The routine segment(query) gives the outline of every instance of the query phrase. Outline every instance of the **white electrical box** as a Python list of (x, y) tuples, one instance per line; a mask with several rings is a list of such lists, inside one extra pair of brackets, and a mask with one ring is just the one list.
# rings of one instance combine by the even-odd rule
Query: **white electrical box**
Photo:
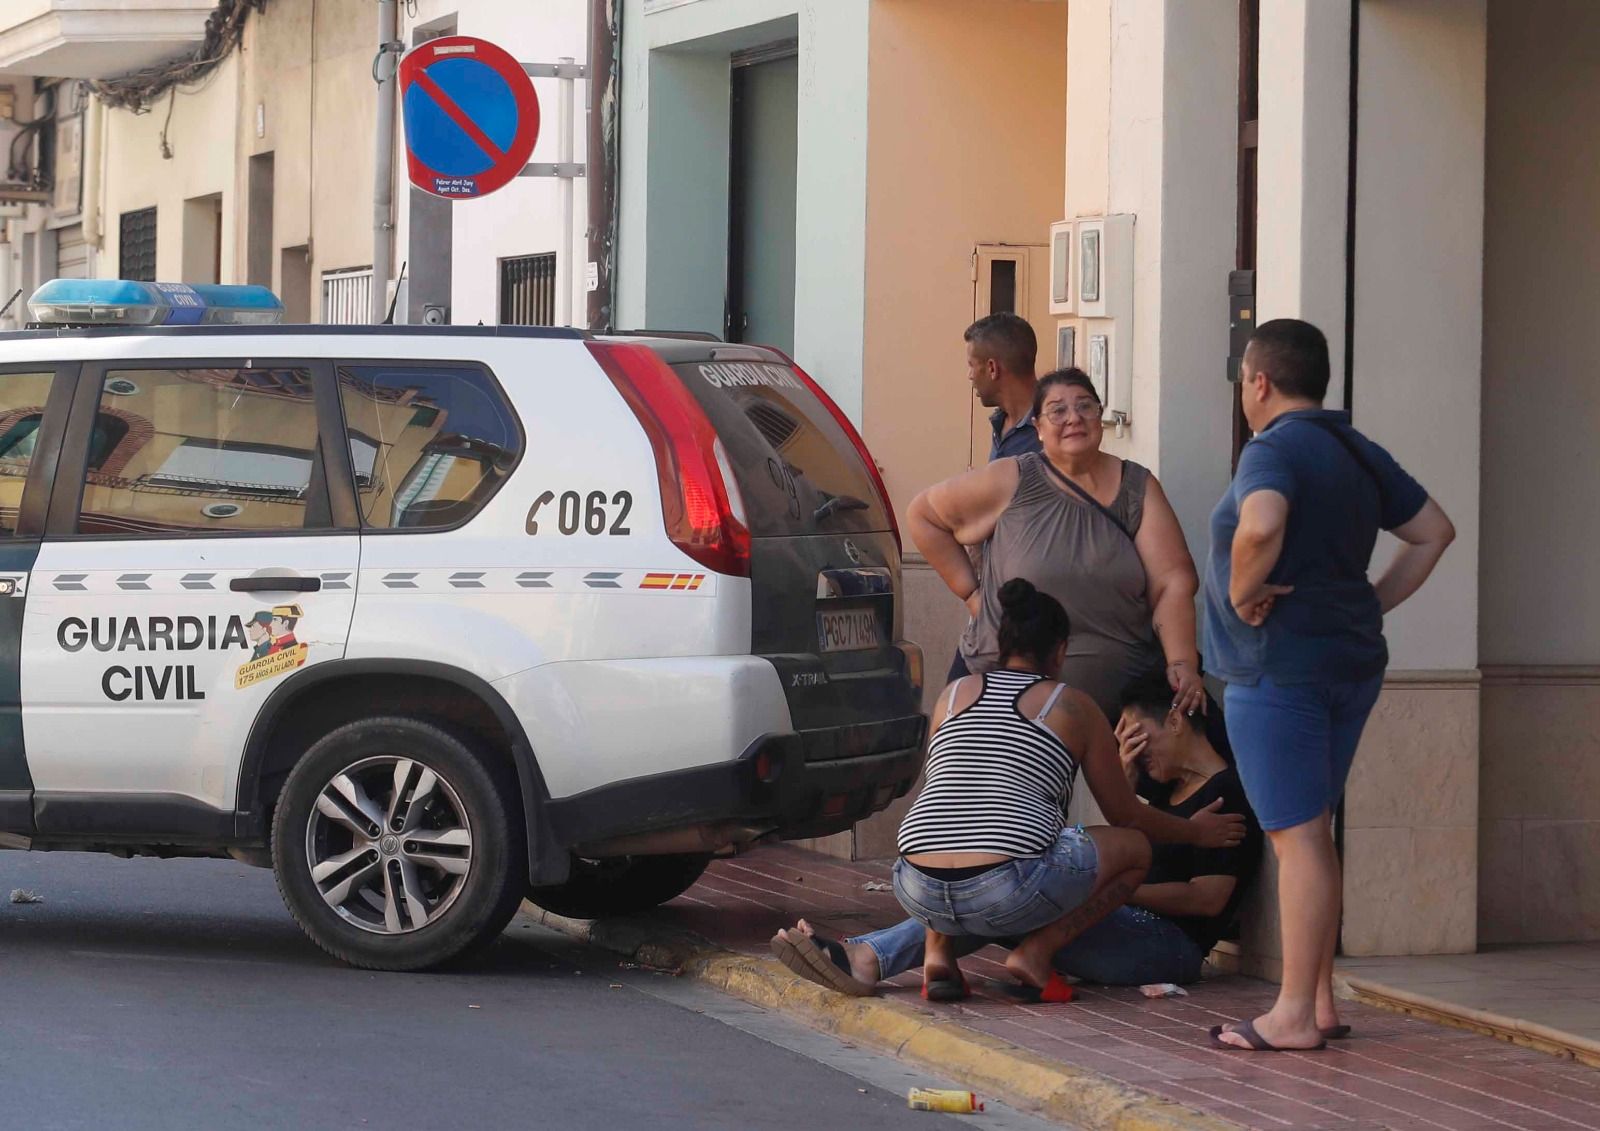
[(1064, 220), (1051, 224), (1050, 229), (1050, 279), (1049, 312), (1057, 315), (1074, 313), (1074, 297), (1076, 289), (1072, 275), (1072, 267), (1074, 262), (1075, 226), (1074, 221)]
[[(1071, 222), (1070, 286), (1073, 293), (1071, 310), (1079, 320), (1076, 348), (1080, 363), (1093, 380), (1107, 409), (1106, 422), (1119, 428), (1130, 421), (1132, 405), (1133, 278), (1135, 225), (1132, 213), (1101, 216), (1080, 217)], [(1061, 225), (1052, 225), (1052, 235)]]
[(1076, 239), (1074, 251), (1076, 292), (1076, 313), (1083, 318), (1120, 318), (1132, 314), (1134, 218), (1130, 213), (1100, 217), (1079, 218), (1075, 224)]

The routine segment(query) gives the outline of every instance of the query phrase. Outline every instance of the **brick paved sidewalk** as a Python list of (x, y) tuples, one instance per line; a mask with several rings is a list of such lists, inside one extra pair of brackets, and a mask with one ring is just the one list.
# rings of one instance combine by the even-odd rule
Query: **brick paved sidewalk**
[[(1208, 1049), (1204, 1035), (1211, 1025), (1255, 1015), (1269, 1007), (1275, 987), (1254, 979), (1227, 975), (1189, 987), (1188, 997), (1150, 1001), (1133, 989), (1081, 988), (1074, 1004), (1027, 1007), (997, 998), (986, 980), (1004, 977), (994, 948), (962, 961), (976, 996), (960, 1006), (927, 1006), (917, 996), (918, 974), (903, 975), (884, 988), (885, 995), (904, 1004), (958, 1018), (961, 1024), (1064, 1063), (1089, 1070), (1246, 1126), (1265, 1129), (1470, 1128), (1600, 1128), (1600, 1071), (1486, 1037), (1350, 1002), (1341, 1007), (1358, 1038), (1307, 1054), (1231, 1054)], [(716, 864), (690, 892), (654, 914), (733, 951), (766, 955), (769, 936), (801, 916), (838, 934), (858, 934), (902, 918), (892, 891), (867, 889), (889, 879), (885, 863), (849, 863), (788, 846), (771, 846)]]

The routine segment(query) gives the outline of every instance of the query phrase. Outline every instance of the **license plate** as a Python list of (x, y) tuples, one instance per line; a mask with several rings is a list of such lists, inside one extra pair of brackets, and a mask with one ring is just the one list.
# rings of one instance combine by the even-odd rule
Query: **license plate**
[(820, 611), (817, 615), (820, 650), (824, 653), (878, 648), (883, 642), (877, 611), (870, 609)]

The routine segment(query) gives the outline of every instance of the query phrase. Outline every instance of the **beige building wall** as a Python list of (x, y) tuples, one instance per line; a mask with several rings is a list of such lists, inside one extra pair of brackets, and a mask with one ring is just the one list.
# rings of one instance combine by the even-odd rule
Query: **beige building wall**
[[(1388, 684), (1363, 739), (1345, 806), (1345, 952), (1350, 955), (1471, 952), (1477, 941), (1478, 640), (1479, 454), (1482, 343), (1486, 9), (1481, 0), (1419, 0), (1402, 5), (1365, 1), (1361, 7), (1354, 318), (1354, 420), (1361, 430), (1390, 449), (1452, 516), (1459, 537), (1426, 587), (1384, 623), (1392, 657)], [(1384, 539), (1373, 567), (1381, 571), (1397, 542)]]
[[(104, 253), (98, 260), (98, 274), (113, 278), (119, 271), (119, 217), (126, 212), (157, 206), (157, 276), (164, 281), (247, 282), (251, 227), (250, 157), (270, 152), (275, 167), (270, 217), (271, 286), (296, 316), (321, 321), (321, 273), (372, 265), (373, 126), (376, 96), (370, 73), (373, 50), (373, 17), (365, 4), (276, 0), (248, 18), (240, 49), (203, 82), (137, 116), (122, 110), (107, 111), (103, 202)], [(172, 155), (162, 153), (163, 136)]]
[[(288, 304), (299, 282), (284, 279), (284, 270), (309, 270), (309, 315), (314, 322), (321, 318), (321, 277), (324, 272), (372, 266), (372, 200), (376, 87), (371, 77), (376, 18), (368, 4), (314, 2), (310, 0), (275, 0), (249, 19), (241, 51), (243, 61), (237, 107), (239, 216), (246, 216), (250, 156), (272, 153), (275, 175), (272, 216), (272, 286)], [(239, 223), (233, 249), (242, 281), (248, 246), (245, 223)], [(283, 249), (307, 249), (286, 255)]]
[[(900, 514), (918, 490), (968, 468), (973, 397), (966, 377), (963, 332), (974, 316), (973, 252), (976, 244), (1041, 244), (1060, 207), (1059, 172), (1063, 164), (1067, 7), (1024, 0), (1000, 0), (976, 6), (961, 0), (874, 0), (870, 21), (868, 137), (864, 436), (884, 470), (885, 481)], [(1054, 342), (1040, 341), (1042, 361), (1048, 361)], [(1030, 275), (1030, 288), (1048, 287)]]
[(1072, 0), (1068, 44), (1067, 134), (1061, 211), (1066, 218), (1109, 213), (1134, 216), (1133, 306), (1130, 316), (1109, 320), (1062, 319), (1078, 328), (1078, 363), (1085, 368), (1088, 334), (1107, 334), (1112, 352), (1131, 351), (1131, 423), (1124, 430), (1106, 429), (1105, 450), (1146, 465), (1162, 480), (1197, 559), (1205, 551), (1208, 513), (1229, 481), (1232, 392), (1224, 378), (1227, 352), (1226, 285), (1234, 261), (1238, 10), (1230, 0)]
[(1595, 358), (1594, 312), (1600, 303), (1595, 264), (1600, 261), (1600, 143), (1591, 112), (1600, 102), (1600, 8), (1583, 0), (1492, 0), (1489, 6), (1484, 365), (1481, 649), (1483, 669), (1482, 785), (1479, 871), (1481, 940), (1487, 943), (1600, 940), (1600, 601), (1595, 581), (1595, 485), (1600, 482), (1600, 383)]
[[(922, 488), (968, 469), (976, 418), (986, 430), (967, 383), (962, 332), (973, 319), (975, 306), (974, 248), (980, 244), (1044, 244), (1049, 222), (1059, 218), (1059, 171), (1064, 160), (1067, 5), (1001, 0), (977, 7), (962, 0), (874, 0), (870, 11), (863, 429), (903, 523), (905, 507)], [(925, 649), (929, 702), (942, 687), (966, 613), (963, 607), (909, 546), (905, 573), (906, 635)], [(905, 801), (856, 828), (854, 850), (858, 858), (891, 855)], [(1027, 271), (1043, 371), (1053, 362), (1054, 343), (1044, 311), (1048, 272), (1041, 254)]]
[[(100, 277), (113, 278), (119, 274), (120, 216), (153, 206), (157, 208), (157, 278), (163, 281), (186, 281), (185, 233), (187, 229), (189, 267), (208, 258), (209, 248), (198, 248), (198, 240), (220, 241), (221, 277), (217, 281), (232, 281), (235, 269), (236, 215), (234, 122), (237, 115), (240, 60), (237, 54), (221, 65), (201, 88), (179, 92), (174, 100), (164, 99), (146, 114), (106, 109), (104, 172), (101, 182), (103, 249), (95, 267)], [(186, 215), (186, 203), (214, 196), (221, 197), (221, 235)], [(163, 135), (171, 155), (163, 153)]]
[[(1345, 807), (1346, 887), (1345, 949), (1353, 954), (1471, 950), (1476, 941), (1477, 739), (1477, 524), (1485, 17), (1482, 3), (1420, 0), (1362, 4), (1355, 331), (1357, 424), (1399, 454), (1456, 518), (1461, 538), (1430, 587), (1387, 625), (1394, 653), (1390, 683), (1370, 726)], [(1104, 211), (1135, 215), (1134, 307), (1131, 330), (1114, 327), (1113, 348), (1132, 339), (1132, 424), (1106, 448), (1152, 466), (1167, 487), (1196, 557), (1208, 550), (1207, 514), (1228, 482), (1232, 396), (1225, 382), (1227, 273), (1234, 263), (1238, 5), (1212, 0), (1073, 0), (1071, 20), (1065, 205), (1068, 216)], [(1343, 177), (1343, 145), (1312, 147), (1305, 139), (1337, 128), (1344, 110), (1338, 69), (1348, 66), (1348, 32), (1320, 6), (1285, 3), (1263, 13), (1263, 43), (1280, 65), (1262, 64), (1260, 306), (1272, 314), (1311, 317), (1340, 339), (1345, 265), (1342, 193), (1322, 182)], [(1246, 968), (1272, 974), (1279, 954), (1270, 861), (1246, 928)]]

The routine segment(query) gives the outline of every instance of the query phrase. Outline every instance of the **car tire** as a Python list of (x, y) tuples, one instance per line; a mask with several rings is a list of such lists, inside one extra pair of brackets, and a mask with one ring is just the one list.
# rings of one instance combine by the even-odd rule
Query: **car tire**
[(590, 919), (641, 912), (662, 904), (684, 893), (700, 878), (712, 858), (704, 854), (621, 856), (600, 860), (574, 859), (571, 878), (563, 885), (529, 889), (528, 898), (543, 909), (571, 918)]
[(291, 914), (314, 943), (332, 955), (360, 968), (391, 971), (423, 970), (466, 955), (497, 937), (518, 907), (527, 881), (526, 839), (513, 772), (448, 731), (415, 718), (382, 717), (351, 722), (325, 735), (307, 750), (286, 780), (273, 818), (271, 856), (279, 890)]

